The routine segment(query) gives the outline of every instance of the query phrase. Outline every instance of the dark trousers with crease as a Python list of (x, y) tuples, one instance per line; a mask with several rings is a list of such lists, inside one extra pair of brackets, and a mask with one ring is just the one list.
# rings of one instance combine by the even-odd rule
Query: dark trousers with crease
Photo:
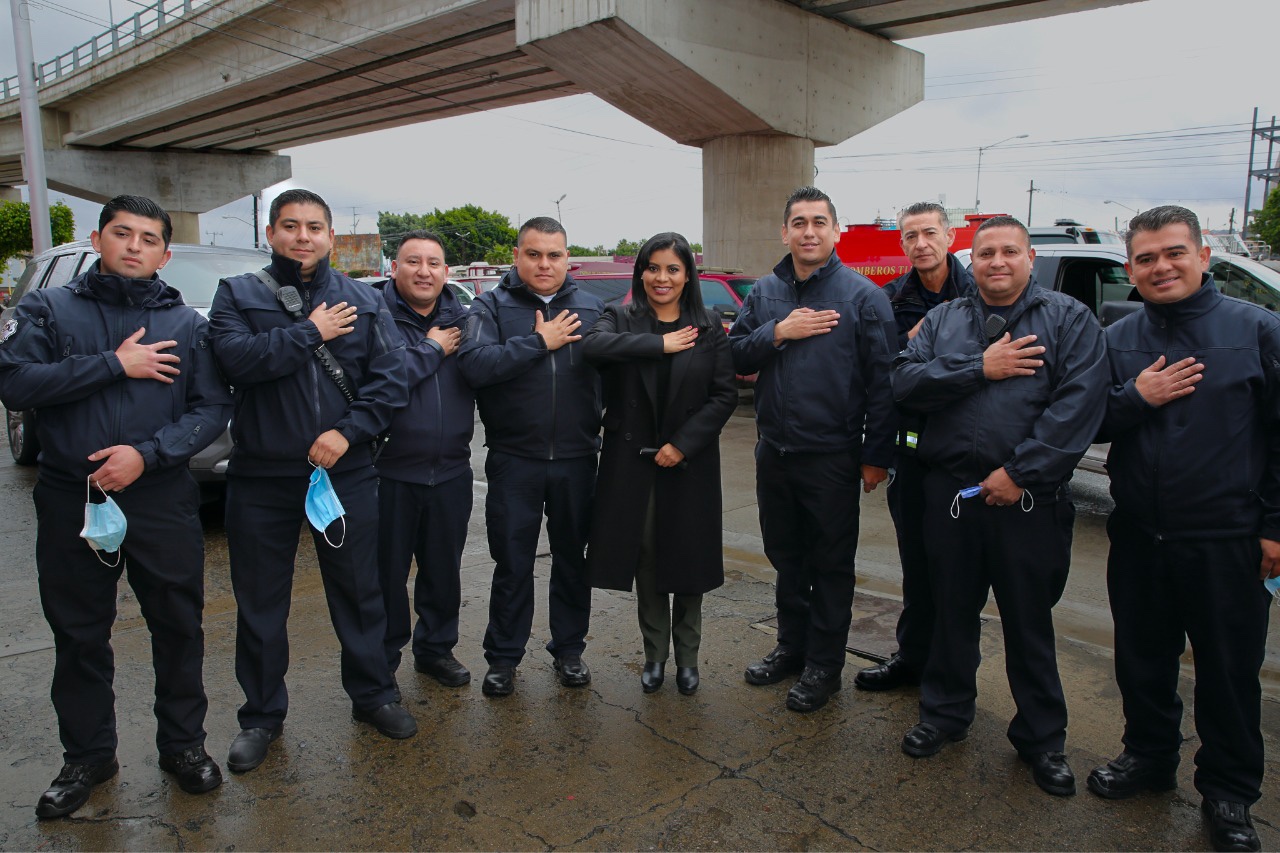
[(1183, 706), (1177, 690), (1181, 657), (1189, 638), (1195, 663), (1195, 727), (1201, 743), (1195, 754), (1195, 787), (1206, 798), (1253, 804), (1259, 799), (1264, 767), (1259, 673), (1264, 659), (1271, 599), (1260, 581), (1261, 550), (1258, 537), (1178, 541), (1156, 540), (1116, 511), (1107, 522), (1111, 546), (1108, 561), (1108, 588), (1115, 629), (1115, 666), (1125, 714), (1124, 746), (1128, 752), (1172, 766), (1178, 765)]
[(411, 638), (411, 622), (407, 581), (411, 562), (416, 560), (417, 572), (414, 584), (413, 609), (419, 619), (412, 629), (413, 653), (419, 660), (449, 655), (458, 642), (461, 597), (460, 568), (472, 506), (473, 475), (468, 468), (463, 474), (433, 486), (382, 477), (379, 484), (379, 539), (378, 556), (379, 576), (387, 617), (385, 652), (392, 674), (399, 668), (402, 650)]
[(204, 542), (199, 516), (199, 489), (184, 469), (160, 484), (129, 488), (111, 495), (126, 517), (127, 531), (121, 553), (102, 555), (109, 563), (121, 558), (118, 566), (103, 565), (79, 534), (84, 518), (85, 492), (37, 482), (33, 494), (38, 520), (36, 553), (41, 604), (55, 639), (55, 662), (51, 692), (66, 763), (98, 763), (111, 759), (117, 748), (113, 651), (109, 640), (115, 617), (119, 577), (126, 574), (150, 632), (155, 683), (156, 746), (161, 754), (174, 754), (205, 743), (204, 722), (208, 704), (202, 680), (204, 637), (202, 629)]
[(903, 607), (896, 629), (898, 652), (903, 664), (917, 672), (922, 672), (927, 661), (932, 638), (935, 615), (935, 604), (930, 580), (924, 528), (925, 504), (924, 477), (926, 469), (914, 451), (900, 451), (895, 464), (895, 475), (887, 490), (887, 503), (895, 528), (902, 573)]
[(925, 527), (934, 597), (938, 603), (932, 646), (921, 684), (920, 719), (945, 732), (961, 732), (973, 722), (976, 708), (976, 675), (981, 660), (980, 643), (981, 612), (993, 590), (1003, 630), (1007, 676), (1017, 711), (1008, 728), (1008, 739), (1021, 754), (1063, 750), (1066, 741), (1067, 709), (1056, 662), (1056, 640), (1051, 612), (1064, 591), (1069, 569), (1075, 508), (1065, 490), (1059, 500), (1037, 502), (1025, 513), (1020, 505), (988, 506), (980, 496), (958, 501), (958, 519), (951, 516), (958, 490), (968, 485), (936, 469), (925, 475), (926, 503)]
[(855, 561), (859, 522), (860, 468), (856, 453), (783, 453), (761, 440), (756, 447), (758, 504), (765, 552), (777, 573), (775, 596), (778, 616), (778, 645), (788, 651), (803, 654), (808, 665), (838, 674), (844, 666), (855, 584)]
[(525, 458), (490, 449), (486, 461), (487, 484), (486, 521), (490, 552), (495, 564), (490, 597), (490, 617), (484, 640), (485, 657), (490, 665), (519, 665), (531, 634), (534, 608), (534, 563), (544, 510), (551, 553), (549, 596), (550, 640), (545, 647), (555, 658), (582, 654), (589, 625), (591, 590), (586, 576), (585, 551), (590, 525), (597, 461), (595, 454), (560, 461)]
[(308, 524), (304, 510), (309, 478), (228, 476), (226, 526), (232, 583), (238, 607), (236, 673), (246, 698), (238, 713), (241, 728), (276, 728), (285, 718), (289, 702), (285, 679), (289, 663), (288, 620), (300, 528), (307, 523), (314, 542), (331, 619), (341, 647), (341, 680), (355, 707), (369, 710), (396, 700), (395, 689), (384, 651), (386, 617), (377, 573), (378, 481), (372, 465), (349, 471), (330, 473), (330, 479), (346, 513), (343, 521), (334, 521), (326, 531), (334, 546)]

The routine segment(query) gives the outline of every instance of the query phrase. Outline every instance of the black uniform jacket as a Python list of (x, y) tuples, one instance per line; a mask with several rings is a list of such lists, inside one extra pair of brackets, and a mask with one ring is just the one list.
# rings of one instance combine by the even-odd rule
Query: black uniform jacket
[[(914, 267), (906, 273), (884, 284), (883, 291), (889, 299), (897, 326), (899, 351), (905, 349), (909, 343), (908, 333), (926, 314), (929, 309), (921, 294), (923, 286)], [(953, 254), (947, 253), (946, 258), (948, 276), (939, 295), (941, 299), (948, 301), (973, 293), (975, 286), (972, 274), (957, 259)]]
[[(16, 308), (12, 333), (0, 346), (0, 400), (11, 410), (37, 410), (37, 433), (41, 444), (40, 475), (45, 481), (84, 488), (86, 477), (103, 464), (85, 457), (113, 445), (131, 445), (142, 455), (146, 470), (132, 488), (143, 487), (183, 468), (192, 456), (209, 446), (225, 429), (231, 410), (231, 396), (217, 369), (208, 341), (208, 322), (184, 302), (179, 292), (159, 279), (129, 279), (101, 273), (97, 263), (65, 286), (28, 292)], [(173, 383), (128, 378), (114, 350), (141, 327), (147, 330), (140, 344), (174, 339), (178, 346), (166, 351), (181, 357)]]
[(1106, 351), (1100, 326), (1088, 308), (1073, 297), (1042, 289), (1032, 280), (1005, 316), (1012, 340), (1034, 333), (1046, 350), (1034, 375), (991, 381), (985, 377), (982, 360), (989, 341), (984, 331), (985, 310), (979, 296), (970, 294), (928, 312), (920, 331), (894, 363), (893, 386), (896, 399), (905, 410), (928, 415), (928, 425), (918, 447), (923, 462), (941, 468), (966, 485), (976, 485), (1002, 465), (1014, 482), (1040, 501), (1053, 499), (1093, 440), (1105, 410), (1108, 381)]
[[(742, 375), (760, 372), (754, 389), (759, 436), (777, 450), (789, 452), (835, 453), (849, 450), (859, 453), (861, 464), (887, 468), (892, 465), (897, 420), (889, 382), (890, 365), (897, 348), (893, 313), (883, 291), (868, 279), (844, 266), (834, 252), (826, 264), (803, 282), (797, 281), (790, 255), (753, 286), (729, 333), (735, 369)], [(774, 346), (774, 327), (798, 307), (839, 311), (839, 324), (829, 333)]]
[(582, 354), (582, 340), (568, 344), (549, 352), (541, 336), (533, 331), (537, 312), (552, 320), (564, 310), (577, 314), (581, 325), (576, 334), (585, 335), (603, 312), (603, 301), (579, 289), (569, 276), (548, 304), (531, 292), (513, 268), (507, 273), (498, 287), (477, 297), (468, 311), (464, 338), (456, 356), (464, 377), (475, 390), (488, 448), (523, 457), (547, 460), (582, 457), (598, 452), (601, 404), (599, 375)]
[[(1176, 304), (1149, 304), (1106, 329), (1111, 386), (1101, 440), (1111, 440), (1108, 468), (1117, 511), (1151, 535), (1169, 539), (1198, 539), (1257, 535), (1280, 542), (1280, 317), (1266, 309), (1220, 294), (1207, 274), (1200, 289)], [(1163, 355), (1169, 364), (1190, 356), (1206, 366), (1193, 393), (1157, 408), (1147, 403), (1136, 390), (1136, 376)]]
[(229, 472), (241, 476), (279, 476), (310, 475), (307, 453), (319, 434), (336, 428), (352, 446), (331, 469), (345, 472), (371, 464), (370, 442), (388, 427), (394, 411), (406, 405), (407, 393), (402, 342), (380, 293), (365, 283), (356, 282), (330, 269), (327, 258), (320, 262), (310, 282), (300, 280), (300, 263), (273, 253), (270, 271), (280, 286), (295, 286), (303, 298), (306, 315), (323, 302), (331, 307), (342, 301), (357, 309), (353, 332), (335, 338), (326, 344), (356, 390), (356, 399), (349, 403), (336, 383), (325, 372), (313, 351), (323, 342), (317, 326), (309, 320), (296, 321), (281, 305), (275, 294), (252, 273), (221, 280), (212, 304), (210, 322), (214, 352), (236, 395), (232, 431), (235, 446)]
[(408, 405), (396, 412), (391, 423), (389, 440), (377, 463), (378, 475), (394, 480), (433, 486), (470, 471), (470, 444), (474, 429), (475, 395), (462, 377), (455, 354), (447, 357), (440, 346), (425, 336), (431, 328), (462, 327), (467, 311), (448, 287), (443, 287), (431, 318), (418, 314), (399, 295), (392, 280), (379, 285), (405, 346), (403, 350), (408, 386)]
[[(737, 393), (729, 347), (719, 319), (708, 312), (701, 319), (681, 315), (680, 326), (695, 325), (701, 329), (694, 347), (670, 356), (663, 355), (663, 342), (650, 315), (633, 313), (630, 306), (609, 306), (584, 341), (587, 359), (601, 368), (605, 390), (604, 436), (587, 557), (588, 573), (592, 587), (630, 591), (638, 565), (645, 517), (651, 492), (654, 498), (657, 582), (659, 592), (698, 595), (723, 585), (722, 524), (719, 434), (736, 406)], [(652, 455), (640, 457), (640, 448), (660, 448), (669, 442), (685, 454), (686, 467), (658, 467)], [(662, 358), (672, 359), (662, 424), (657, 423), (657, 374)]]

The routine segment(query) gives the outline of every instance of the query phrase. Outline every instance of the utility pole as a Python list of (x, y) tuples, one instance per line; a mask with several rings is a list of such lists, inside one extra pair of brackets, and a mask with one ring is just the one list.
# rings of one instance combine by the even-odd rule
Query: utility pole
[(210, 236), (210, 246), (216, 246), (216, 237), (221, 236), (225, 232), (209, 231), (205, 231), (206, 235)]
[(357, 216), (358, 210), (356, 206), (351, 206), (352, 214), (352, 223), (351, 234), (356, 235), (359, 220)]
[(1030, 182), (1030, 187), (1028, 191), (1028, 213), (1026, 223), (1027, 228), (1031, 227), (1032, 219), (1032, 202), (1034, 194), (1037, 191), (1034, 185), (1034, 178)]
[(30, 219), (34, 255), (52, 248), (52, 241), (41, 116), (35, 76), (35, 66), (31, 37), (29, 4), (23, 0), (10, 0), (19, 90), (20, 111), (24, 146), (24, 176), (28, 187)]
[[(1246, 188), (1242, 218), (1241, 238), (1247, 237), (1251, 210), (1251, 197), (1252, 183), (1255, 178), (1264, 180), (1265, 193), (1269, 194), (1272, 181), (1280, 179), (1280, 168), (1272, 166), (1272, 156), (1277, 134), (1280, 130), (1277, 125), (1275, 116), (1268, 127), (1258, 127), (1258, 108), (1254, 108), (1250, 139), (1249, 162), (1246, 183)], [(1266, 168), (1256, 169), (1254, 165), (1256, 148), (1256, 142), (1259, 137), (1268, 139)]]

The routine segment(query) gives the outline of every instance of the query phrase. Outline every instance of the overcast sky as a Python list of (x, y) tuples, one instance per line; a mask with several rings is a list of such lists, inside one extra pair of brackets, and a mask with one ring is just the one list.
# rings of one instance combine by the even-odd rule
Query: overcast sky
[[(1061, 216), (1108, 228), (1135, 210), (1176, 201), (1197, 211), (1206, 227), (1226, 228), (1231, 209), (1243, 207), (1252, 110), (1267, 120), (1280, 111), (1275, 54), (1276, 0), (1146, 0), (1124, 6), (902, 42), (926, 56), (925, 101), (838, 146), (818, 149), (816, 184), (832, 195), (844, 224), (890, 217), (911, 201), (943, 199), (951, 208), (973, 206), (978, 147), (1026, 133), (983, 154), (981, 178), (982, 208), (1026, 218), (1029, 182), (1035, 181), (1032, 224), (1047, 225)], [(375, 231), (378, 210), (422, 212), (472, 203), (507, 214), (516, 223), (534, 215), (554, 215), (557, 197), (571, 242), (592, 245), (677, 229), (696, 242), (702, 239), (701, 152), (673, 142), (589, 94), (283, 150), (293, 161), (293, 181), (267, 191), (268, 197), (291, 185), (317, 190), (332, 204), (338, 232)], [(31, 0), (36, 60), (49, 60), (145, 5), (131, 0)], [(251, 219), (249, 198), (202, 216), (203, 242), (252, 246), (252, 228), (225, 215)], [(0, 76), (14, 73), (10, 15), (4, 13), (0, 29)], [(94, 226), (98, 206), (69, 198), (82, 237)], [(1261, 206), (1260, 183), (1254, 184), (1253, 207)]]

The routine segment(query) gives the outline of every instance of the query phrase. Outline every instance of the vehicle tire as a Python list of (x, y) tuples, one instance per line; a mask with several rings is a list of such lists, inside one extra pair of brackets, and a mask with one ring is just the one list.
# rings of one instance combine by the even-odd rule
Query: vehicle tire
[(39, 446), (34, 429), (27, 429), (33, 426), (29, 413), (21, 411), (15, 412), (6, 411), (7, 430), (9, 445), (12, 457), (18, 465), (35, 465), (39, 452)]

